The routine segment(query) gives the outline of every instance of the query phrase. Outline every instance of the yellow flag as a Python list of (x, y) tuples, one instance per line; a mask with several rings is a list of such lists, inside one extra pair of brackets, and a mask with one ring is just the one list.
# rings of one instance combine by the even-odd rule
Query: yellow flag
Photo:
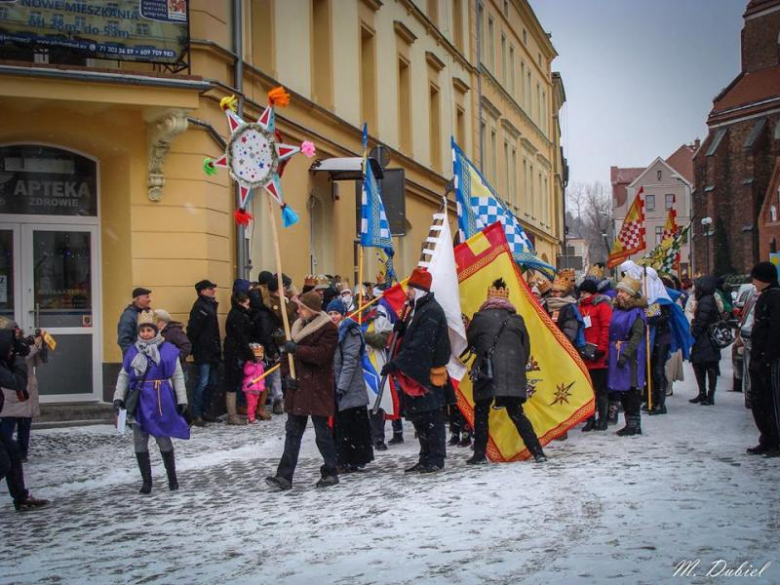
[[(527, 369), (527, 390), (529, 397), (523, 408), (543, 446), (593, 414), (595, 400), (591, 381), (586, 367), (577, 352), (531, 295), (514, 261), (501, 225), (495, 223), (456, 248), (461, 311), (470, 320), (485, 300), (489, 286), (500, 276), (507, 282), (510, 292), (510, 300), (524, 320), (530, 339), (531, 355)], [(487, 454), (492, 461), (514, 461), (528, 458), (530, 454), (504, 409), (490, 409), (490, 435)], [(466, 375), (457, 387), (458, 405), (473, 428), (474, 412), (473, 394), (470, 380)]]

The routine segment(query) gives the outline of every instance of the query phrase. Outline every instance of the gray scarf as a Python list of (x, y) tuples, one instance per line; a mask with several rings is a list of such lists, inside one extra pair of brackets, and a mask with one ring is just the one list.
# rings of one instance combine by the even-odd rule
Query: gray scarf
[(159, 346), (165, 341), (159, 332), (155, 337), (150, 340), (146, 341), (139, 338), (134, 345), (138, 350), (137, 355), (132, 359), (131, 365), (137, 377), (142, 377), (147, 370), (149, 358), (156, 364), (154, 365), (159, 365), (160, 361)]

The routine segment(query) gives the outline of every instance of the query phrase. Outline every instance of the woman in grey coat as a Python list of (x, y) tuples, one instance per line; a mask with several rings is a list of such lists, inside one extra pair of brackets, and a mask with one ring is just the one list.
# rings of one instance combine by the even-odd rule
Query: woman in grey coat
[(487, 463), (486, 452), (489, 433), (489, 415), (491, 405), (495, 399), (496, 408), (506, 408), (509, 417), (515, 425), (524, 443), (537, 462), (544, 462), (546, 458), (531, 423), (524, 413), (522, 404), (527, 400), (526, 385), (526, 368), (530, 354), (530, 341), (524, 321), (508, 298), (509, 292), (503, 279), (497, 279), (488, 290), (488, 298), (474, 316), (468, 327), (467, 336), (469, 346), (476, 355), (472, 371), (477, 371), (485, 359), (493, 359), (493, 380), (486, 382), (474, 382), (474, 456), (466, 462), (472, 464)]
[(334, 430), (337, 453), (337, 460), (340, 473), (360, 471), (374, 459), (371, 436), (370, 423), (367, 410), (368, 400), (363, 374), (362, 361), (365, 350), (365, 343), (360, 325), (351, 319), (345, 319), (347, 308), (341, 299), (335, 299), (328, 304), (326, 309), (333, 322), (338, 326), (339, 341), (334, 357), (334, 377), (337, 408), (335, 418)]

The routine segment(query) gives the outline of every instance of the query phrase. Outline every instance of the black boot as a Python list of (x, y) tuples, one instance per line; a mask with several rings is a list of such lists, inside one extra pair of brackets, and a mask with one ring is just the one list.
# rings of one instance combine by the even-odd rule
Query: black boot
[(582, 428), (582, 432), (587, 432), (595, 430), (597, 426), (595, 416), (591, 416), (591, 417), (587, 419), (585, 426)]
[(715, 404), (714, 399), (715, 389), (711, 389), (708, 391), (707, 398), (707, 404), (709, 405), (713, 405)]
[(689, 400), (689, 402), (693, 404), (700, 403), (707, 400), (707, 396), (703, 392), (699, 392), (699, 394), (694, 398)]
[(619, 403), (615, 401), (610, 401), (608, 405), (608, 424), (613, 425), (618, 424), (619, 408)]
[(393, 437), (388, 443), (389, 445), (393, 445), (400, 444), (404, 443), (404, 439), (402, 434), (398, 434), (394, 433)]
[(179, 489), (176, 473), (174, 451), (172, 450), (165, 452), (161, 452), (162, 457), (168, 478), (169, 490), (174, 491)]
[(485, 464), (488, 462), (484, 453), (479, 453), (475, 452), (471, 458), (466, 461), (466, 464), (471, 465), (478, 465)]
[(149, 451), (141, 453), (136, 453), (137, 460), (143, 483), (139, 493), (144, 494), (149, 494), (152, 489), (152, 475)]
[(451, 446), (457, 446), (460, 442), (460, 438), (459, 433), (452, 433), (449, 440), (448, 445)]

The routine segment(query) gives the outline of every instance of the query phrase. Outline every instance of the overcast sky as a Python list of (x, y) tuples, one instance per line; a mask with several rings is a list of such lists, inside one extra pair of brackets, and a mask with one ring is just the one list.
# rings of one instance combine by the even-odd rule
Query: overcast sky
[(560, 56), (553, 62), (553, 70), (561, 72), (568, 101), (561, 113), (565, 154), (570, 164), (570, 183), (600, 181), (610, 183), (610, 166), (644, 167), (658, 156), (666, 158), (681, 145), (706, 136), (706, 119), (714, 97), (740, 72), (740, 33), (747, 0), (530, 0), (542, 27), (552, 34), (552, 41)]

